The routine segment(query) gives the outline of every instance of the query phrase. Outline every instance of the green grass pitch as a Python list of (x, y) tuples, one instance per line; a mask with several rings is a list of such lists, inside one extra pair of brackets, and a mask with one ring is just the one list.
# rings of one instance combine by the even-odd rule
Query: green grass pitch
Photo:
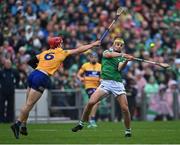
[(63, 123), (55, 124), (29, 124), (28, 127), (29, 131), (29, 135), (25, 137), (26, 136), (20, 136), (20, 139), (18, 140), (15, 139), (10, 129), (10, 124), (0, 124), (0, 144), (12, 143), (17, 144), (45, 144), (122, 144), (120, 143), (127, 144), (180, 144), (180, 121), (173, 121), (169, 122), (132, 122), (132, 130), (133, 136), (130, 138), (124, 138), (124, 129), (122, 121), (117, 123), (111, 122), (98, 122), (98, 128), (92, 129), (85, 128), (81, 131), (75, 133), (71, 132), (71, 128), (76, 124)]

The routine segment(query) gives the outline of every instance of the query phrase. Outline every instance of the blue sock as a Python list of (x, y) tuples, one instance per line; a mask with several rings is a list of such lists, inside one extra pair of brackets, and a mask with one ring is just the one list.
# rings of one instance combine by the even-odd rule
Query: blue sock
[(91, 120), (94, 120), (95, 122), (95, 117), (93, 116), (92, 115)]

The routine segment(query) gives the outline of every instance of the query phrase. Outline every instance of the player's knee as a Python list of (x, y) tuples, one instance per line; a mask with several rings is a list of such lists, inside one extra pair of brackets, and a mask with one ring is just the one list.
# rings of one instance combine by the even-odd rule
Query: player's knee
[(89, 100), (88, 105), (90, 107), (92, 107), (97, 103), (93, 100)]
[(122, 105), (121, 108), (122, 112), (126, 113), (129, 112), (128, 105)]
[(21, 113), (23, 114), (27, 114), (28, 113), (28, 109), (27, 109), (26, 105), (22, 108), (21, 109)]
[(97, 106), (101, 105), (100, 104), (100, 101), (96, 103)]

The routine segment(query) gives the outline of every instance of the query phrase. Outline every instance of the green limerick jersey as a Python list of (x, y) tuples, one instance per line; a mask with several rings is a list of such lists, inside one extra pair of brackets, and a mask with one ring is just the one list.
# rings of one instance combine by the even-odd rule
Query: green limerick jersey
[[(114, 80), (120, 82), (122, 82), (122, 76), (119, 70), (118, 69), (118, 64), (121, 62), (125, 62), (126, 60), (125, 58), (121, 57), (107, 58), (103, 57), (102, 60), (102, 67), (101, 74), (101, 78), (105, 80)], [(108, 51), (112, 51), (110, 50), (105, 50), (104, 53)]]

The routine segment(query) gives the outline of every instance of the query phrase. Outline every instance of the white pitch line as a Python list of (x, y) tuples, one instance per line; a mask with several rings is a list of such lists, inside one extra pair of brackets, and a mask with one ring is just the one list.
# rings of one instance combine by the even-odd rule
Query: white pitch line
[[(32, 131), (41, 132), (56, 132), (59, 130), (51, 129), (32, 129)], [(99, 131), (95, 129), (97, 128), (92, 128), (94, 129), (87, 129), (82, 131), (86, 132), (90, 132)], [(65, 130), (63, 130), (59, 129), (63, 132), (71, 132), (71, 129)], [(108, 130), (104, 130), (104, 132), (112, 132), (114, 131), (110, 129)], [(119, 131), (123, 131), (125, 130), (121, 130)]]
[(43, 132), (56, 132), (58, 130), (50, 129), (35, 129), (32, 131)]
[[(32, 131), (34, 131), (39, 132), (37, 131), (42, 132), (56, 132), (59, 130), (53, 129), (32, 129)], [(87, 129), (83, 131), (85, 132), (91, 132), (98, 131), (98, 129), (94, 128), (90, 129)], [(161, 129), (161, 133), (163, 131), (170, 132), (174, 132), (178, 130), (172, 129), (163, 129), (162, 131)], [(114, 132), (114, 130), (110, 129), (106, 129), (108, 130), (103, 130), (103, 132)], [(159, 132), (159, 130), (153, 129), (149, 129), (149, 132)], [(70, 129), (64, 130), (63, 128), (63, 130), (59, 129), (64, 132), (68, 132), (72, 130)], [(134, 130), (138, 131), (142, 131), (145, 129), (134, 129)], [(121, 129), (117, 131), (122, 132), (125, 131)]]

